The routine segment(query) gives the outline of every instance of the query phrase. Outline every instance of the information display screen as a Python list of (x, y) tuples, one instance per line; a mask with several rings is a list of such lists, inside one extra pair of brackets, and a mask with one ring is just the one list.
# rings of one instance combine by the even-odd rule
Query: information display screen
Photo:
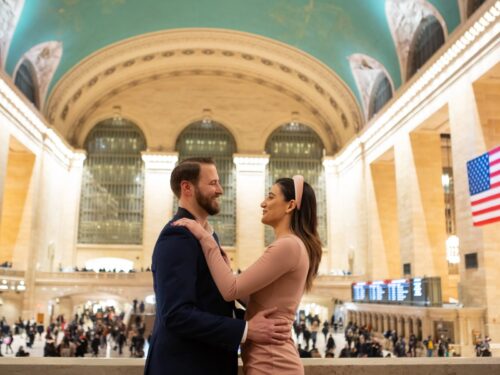
[(388, 286), (388, 301), (398, 303), (404, 304), (408, 304), (411, 300), (411, 294), (410, 279), (399, 279), (397, 280), (393, 280), (389, 281)]
[(412, 305), (421, 306), (439, 306), (442, 304), (440, 278), (438, 277), (420, 278), (359, 282), (352, 284), (352, 302), (380, 303)]

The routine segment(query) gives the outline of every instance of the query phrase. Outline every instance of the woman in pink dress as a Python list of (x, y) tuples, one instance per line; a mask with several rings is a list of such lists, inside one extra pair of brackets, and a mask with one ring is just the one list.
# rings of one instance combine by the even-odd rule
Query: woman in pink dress
[[(322, 253), (321, 243), (317, 231), (317, 209), (314, 191), (309, 184), (305, 182), (301, 175), (292, 178), (282, 178), (277, 180), (262, 203), (263, 215), (261, 221), (274, 229), (275, 241), (268, 246), (262, 256), (246, 270), (238, 275), (234, 275), (218, 244), (213, 238), (208, 228), (204, 228), (194, 220), (182, 219), (175, 224), (187, 227), (200, 242), (212, 276), (219, 290), (226, 301), (242, 299), (247, 301), (246, 321), (259, 312), (270, 308), (278, 307), (271, 317), (287, 320), (292, 325), (303, 293), (311, 288), (313, 280), (317, 273)], [(304, 369), (297, 350), (290, 334), (289, 339), (282, 345), (261, 345), (247, 340), (242, 346), (242, 356), (245, 375), (265, 374), (294, 375), (304, 374)]]

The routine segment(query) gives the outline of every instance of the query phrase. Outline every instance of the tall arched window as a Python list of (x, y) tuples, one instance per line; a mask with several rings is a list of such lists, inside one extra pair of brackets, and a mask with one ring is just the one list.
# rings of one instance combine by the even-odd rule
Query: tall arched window
[(422, 19), (416, 31), (411, 44), (410, 49), (408, 63), (408, 72), (407, 79), (411, 78), (444, 43), (445, 39), (444, 32), (440, 23), (434, 16), (430, 15)]
[[(200, 121), (189, 125), (179, 136), (176, 143), (176, 151), (178, 151), (180, 161), (190, 157), (212, 157), (216, 163), (219, 177), (224, 193), (220, 198), (221, 210), (219, 214), (209, 217), (209, 221), (218, 235), (222, 245), (229, 246), (234, 246), (236, 242), (236, 181), (235, 166), (233, 160), (233, 155), (236, 151), (236, 144), (232, 135), (220, 124), (213, 121)], [(174, 213), (177, 208), (177, 201), (174, 202)]]
[[(295, 123), (291, 123), (280, 127), (270, 136), (266, 143), (266, 151), (270, 156), (266, 183), (268, 191), (277, 179), (283, 177), (291, 177), (297, 174), (303, 175), (305, 180), (312, 186), (315, 191), (317, 201), (318, 227), (318, 231), (324, 247), (327, 242), (326, 204), (324, 167), (323, 169), (322, 160), (324, 153), (324, 146), (321, 140), (317, 134), (307, 126)], [(274, 238), (272, 230), (266, 225), (265, 239), (266, 245), (271, 243)]]
[(467, 18), (471, 16), (485, 1), (486, 0), (468, 0), (467, 5)]
[(78, 242), (85, 244), (141, 244), (143, 229), (144, 186), (144, 164), (141, 158), (141, 151), (146, 150), (146, 142), (144, 136), (138, 127), (131, 122), (123, 119), (110, 119), (98, 123), (92, 130), (86, 139), (85, 146), (87, 157), (84, 164), (80, 209)]
[(35, 107), (39, 108), (39, 99), (37, 93), (37, 86), (35, 73), (33, 68), (29, 62), (25, 60), (20, 66), (16, 74), (15, 79), (15, 84), (21, 91), (26, 97), (29, 101), (35, 105)]
[(392, 97), (393, 94), (391, 85), (389, 80), (384, 73), (380, 73), (377, 77), (373, 86), (372, 92), (370, 97), (369, 110), (369, 118), (373, 117)]

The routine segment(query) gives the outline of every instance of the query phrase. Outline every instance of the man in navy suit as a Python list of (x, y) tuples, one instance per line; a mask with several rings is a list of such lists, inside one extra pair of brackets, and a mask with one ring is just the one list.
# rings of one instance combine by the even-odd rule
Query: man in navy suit
[[(170, 181), (171, 189), (179, 199), (179, 209), (172, 220), (165, 226), (159, 236), (153, 254), (152, 267), (156, 300), (156, 316), (145, 369), (145, 375), (237, 375), (237, 350), (240, 343), (249, 340), (262, 343), (277, 344), (285, 341), (290, 336), (290, 326), (285, 322), (267, 317), (276, 309), (270, 309), (257, 315), (247, 322), (236, 318), (234, 303), (224, 301), (211, 276), (200, 244), (188, 229), (180, 226), (171, 226), (172, 222), (184, 217), (195, 219), (208, 227), (207, 217), (218, 213), (220, 209), (218, 199), (223, 192), (214, 162), (209, 158), (191, 158), (183, 161), (173, 170)], [(218, 241), (216, 233), (213, 237)]]

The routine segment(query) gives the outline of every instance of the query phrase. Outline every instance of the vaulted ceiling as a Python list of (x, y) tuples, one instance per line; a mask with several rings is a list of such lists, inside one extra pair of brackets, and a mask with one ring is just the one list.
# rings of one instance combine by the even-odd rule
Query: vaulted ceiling
[[(407, 17), (420, 17), (420, 10), (415, 4), (421, 4), (438, 14), (448, 36), (461, 23), (457, 0), (234, 0), (171, 0), (167, 1), (149, 0), (25, 0), (7, 52), (7, 58), (3, 63), (7, 72), (13, 74), (24, 56), (31, 51), (33, 60), (44, 54), (34, 48), (39, 45), (50, 46), (53, 55), (58, 61), (44, 84), (45, 112), (51, 122), (71, 120), (73, 128), (89, 111), (67, 116), (71, 103), (61, 104), (61, 94), (57, 93), (58, 86), (64, 86), (68, 94), (78, 98), (82, 93), (83, 84), (70, 88), (68, 82), (85, 74), (106, 49), (127, 45), (127, 41), (171, 31), (195, 30), (199, 35), (203, 30), (234, 31), (289, 47), (296, 55), (290, 52), (289, 60), (294, 60), (296, 56), (306, 56), (309, 62), (309, 75), (305, 72), (265, 55), (266, 44), (261, 45), (260, 54), (240, 52), (245, 63), (254, 58), (268, 65), (281, 66), (282, 71), (294, 74), (303, 81), (321, 71), (310, 83), (338, 113), (333, 118), (326, 110), (312, 108), (317, 100), (311, 95), (300, 103), (311, 103), (311, 116), (315, 116), (328, 127), (328, 122), (335, 122), (340, 128), (333, 131), (331, 150), (337, 149), (358, 130), (363, 119), (363, 95), (358, 86), (350, 62), (352, 56), (367, 56), (381, 66), (387, 73), (395, 90), (402, 85), (401, 48), (396, 39), (397, 29), (408, 27), (408, 19), (390, 15), (390, 7), (412, 8)], [(239, 53), (208, 44), (192, 48), (193, 54), (202, 57), (197, 60), (198, 66), (209, 53)], [(291, 91), (290, 96), (297, 95), (298, 88), (286, 88), (287, 78), (283, 77), (283, 82), (266, 83), (270, 87), (274, 85), (282, 92)], [(190, 67), (198, 70), (196, 74), (218, 74), (216, 67), (194, 66)], [(134, 56), (120, 62), (121, 66), (126, 66), (127, 61), (147, 61), (149, 55)], [(327, 70), (337, 83), (330, 85), (321, 81)], [(233, 63), (233, 70), (223, 73), (238, 78), (239, 63)], [(118, 67), (116, 60), (114, 64), (102, 65), (103, 73)], [(158, 72), (166, 77), (174, 71), (184, 75), (178, 68)], [(176, 51), (170, 47), (158, 52), (159, 57)], [(263, 75), (252, 78), (257, 84), (261, 83)], [(248, 51), (253, 43), (245, 39)], [(288, 54), (281, 46), (280, 55)], [(187, 55), (186, 49), (178, 53)], [(139, 46), (137, 42), (127, 46)]]

